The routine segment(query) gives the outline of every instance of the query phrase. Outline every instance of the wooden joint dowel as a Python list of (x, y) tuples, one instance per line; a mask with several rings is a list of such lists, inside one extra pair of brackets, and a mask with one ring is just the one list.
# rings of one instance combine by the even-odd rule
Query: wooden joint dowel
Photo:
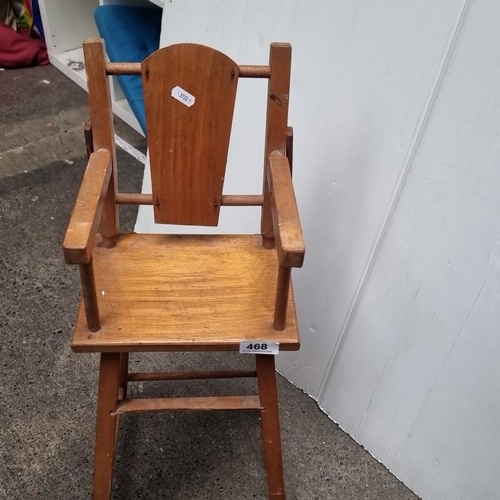
[[(263, 202), (263, 195), (222, 195), (221, 206), (262, 206)], [(130, 193), (117, 193), (116, 198), (116, 204), (139, 205), (153, 205), (153, 199), (152, 194)]]
[(263, 206), (263, 195), (222, 195), (221, 206)]
[[(141, 75), (141, 62), (116, 62), (112, 63), (108, 62), (106, 65), (106, 75)], [(270, 78), (271, 71), (269, 66), (259, 65), (241, 65), (239, 68), (239, 77), (246, 78)]]
[(88, 263), (79, 265), (82, 289), (82, 294), (84, 302), (85, 311), (88, 329), (91, 332), (95, 332), (99, 331), (101, 327), (99, 313), (96, 290), (94, 274), (92, 256)]
[(215, 370), (211, 371), (162, 372), (146, 372), (128, 373), (128, 381), (134, 382), (141, 381), (177, 380), (215, 379), (232, 378), (237, 378), (256, 377), (257, 373), (256, 370)]
[(130, 193), (117, 193), (115, 198), (117, 204), (135, 205), (153, 205), (153, 199), (152, 194)]
[(248, 65), (239, 65), (239, 77), (246, 78), (270, 78), (271, 73), (270, 66)]
[(141, 75), (141, 62), (114, 62), (112, 63), (108, 62), (105, 66), (107, 75)]
[(291, 275), (291, 267), (279, 266), (277, 285), (277, 289), (275, 305), (274, 319), (273, 326), (276, 331), (284, 331), (286, 324), (287, 309), (289, 292)]

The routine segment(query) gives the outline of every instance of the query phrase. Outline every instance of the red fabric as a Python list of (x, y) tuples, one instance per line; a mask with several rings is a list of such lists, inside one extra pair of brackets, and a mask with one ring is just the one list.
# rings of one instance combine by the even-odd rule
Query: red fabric
[(33, 18), (32, 0), (25, 0), (24, 3), (26, 9), (30, 15), (31, 18)]
[(7, 68), (17, 68), (40, 65), (45, 65), (49, 63), (46, 47), (44, 42), (37, 38), (31, 38), (28, 32), (25, 30), (17, 32), (9, 26), (0, 22), (0, 67)]

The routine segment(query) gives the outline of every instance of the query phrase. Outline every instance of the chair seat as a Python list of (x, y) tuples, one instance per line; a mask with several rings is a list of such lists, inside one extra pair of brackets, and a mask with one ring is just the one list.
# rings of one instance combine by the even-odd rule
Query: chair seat
[(116, 246), (110, 249), (97, 245), (93, 253), (101, 328), (96, 334), (88, 331), (82, 301), (78, 312), (72, 346), (75, 352), (86, 352), (239, 350), (239, 342), (268, 340), (280, 343), (280, 350), (296, 350), (300, 347), (293, 293), (290, 289), (286, 328), (280, 332), (273, 329), (274, 302), (276, 294), (278, 264), (276, 251), (262, 248), (260, 235), (167, 235), (130, 233), (120, 235)]

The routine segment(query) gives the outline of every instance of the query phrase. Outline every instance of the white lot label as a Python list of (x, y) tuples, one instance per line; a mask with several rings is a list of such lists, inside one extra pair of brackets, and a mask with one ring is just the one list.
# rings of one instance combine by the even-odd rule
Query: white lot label
[(188, 107), (191, 107), (195, 102), (195, 97), (185, 90), (178, 86), (177, 86), (172, 89), (171, 96), (177, 100), (184, 104)]
[(258, 341), (250, 341), (240, 342), (239, 353), (260, 354), (265, 354), (274, 355), (278, 354), (279, 350), (279, 343), (271, 341), (263, 340)]

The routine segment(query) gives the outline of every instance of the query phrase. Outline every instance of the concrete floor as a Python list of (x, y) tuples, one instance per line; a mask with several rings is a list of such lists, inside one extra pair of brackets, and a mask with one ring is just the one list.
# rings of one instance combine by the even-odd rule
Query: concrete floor
[[(68, 348), (79, 291), (77, 270), (63, 264), (61, 242), (85, 164), (82, 124), (87, 117), (86, 93), (51, 66), (13, 71), (0, 71), (0, 335), (2, 341), (0, 364), (0, 499), (90, 499), (97, 358), (92, 355), (74, 355)], [(114, 499), (265, 499), (266, 493), (258, 416), (252, 413), (175, 413), (126, 416), (122, 421), (114, 487)], [(313, 400), (279, 376), (280, 403), (287, 491), (289, 500), (335, 499), (342, 500), (413, 500), (418, 498), (320, 411)], [(222, 364), (246, 365), (251, 359), (236, 355), (175, 354), (177, 355), (132, 357), (132, 369), (209, 367)], [(134, 391), (143, 395), (174, 394), (205, 394), (208, 388), (200, 383), (138, 384)], [(139, 190), (143, 167), (126, 153), (119, 151), (120, 183), (125, 190)], [(209, 381), (208, 390), (216, 386), (219, 393), (252, 391), (252, 381)], [(117, 134), (137, 148), (145, 152), (145, 140), (117, 119)], [(122, 212), (124, 226), (132, 229), (136, 211), (129, 209)]]

